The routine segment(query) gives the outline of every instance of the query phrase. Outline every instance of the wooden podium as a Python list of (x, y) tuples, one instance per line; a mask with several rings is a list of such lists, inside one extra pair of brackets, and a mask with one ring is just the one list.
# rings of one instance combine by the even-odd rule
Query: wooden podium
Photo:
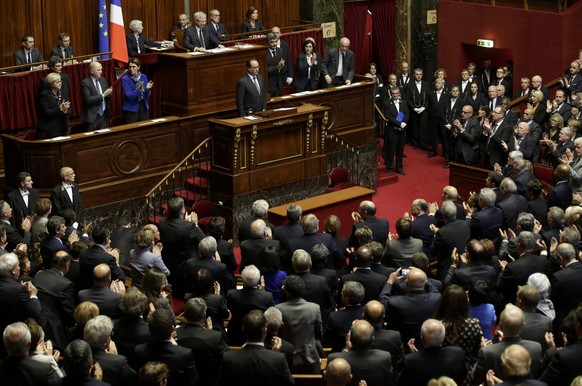
[(264, 74), (267, 70), (266, 59), (267, 50), (265, 46), (245, 45), (240, 48), (230, 47), (223, 51), (215, 53), (166, 53), (157, 55), (161, 70), (162, 84), (162, 110), (164, 114), (184, 116), (214, 112), (220, 110), (232, 110), (236, 105), (236, 83), (246, 72), (246, 62), (251, 59), (257, 59)]
[(212, 137), (213, 154), (211, 162), (210, 186), (219, 187), (221, 192), (228, 196), (233, 197), (290, 183), (297, 182), (326, 174), (325, 136), (328, 123), (329, 108), (310, 104), (304, 104), (295, 108), (268, 110), (265, 118), (255, 116), (255, 121), (244, 118), (224, 119), (210, 119), (209, 124)]

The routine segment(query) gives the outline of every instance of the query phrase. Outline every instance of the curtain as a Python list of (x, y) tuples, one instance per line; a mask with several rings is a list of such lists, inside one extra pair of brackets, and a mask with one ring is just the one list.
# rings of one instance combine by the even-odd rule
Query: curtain
[(371, 59), (370, 52), (366, 52), (364, 41), (369, 38), (366, 33), (366, 20), (368, 12), (369, 4), (368, 2), (355, 2), (353, 3), (344, 3), (344, 36), (350, 40), (350, 50), (354, 52), (355, 60), (356, 74), (365, 74), (368, 70), (368, 65)]

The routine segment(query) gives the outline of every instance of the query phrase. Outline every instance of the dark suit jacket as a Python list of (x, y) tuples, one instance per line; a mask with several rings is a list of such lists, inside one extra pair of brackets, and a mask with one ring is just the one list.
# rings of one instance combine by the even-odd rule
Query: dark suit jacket
[(328, 358), (328, 363), (337, 358), (343, 358), (347, 360), (351, 367), (353, 378), (351, 384), (356, 386), (360, 380), (365, 380), (368, 386), (382, 386), (391, 385), (394, 380), (394, 375), (393, 371), (391, 354), (389, 352), (375, 349), (359, 350), (353, 349), (347, 352), (339, 352), (330, 354)]
[(297, 223), (290, 223), (282, 225), (276, 226), (273, 232), (273, 239), (278, 240), (282, 249), (285, 250), (289, 248), (289, 240), (298, 237), (302, 236), (304, 233), (301, 224)]
[(470, 282), (474, 278), (480, 278), (484, 280), (493, 288), (495, 287), (497, 278), (497, 273), (494, 268), (488, 265), (483, 264), (481, 265), (476, 265), (455, 269), (451, 266), (448, 271), (443, 283), (445, 287), (451, 284), (456, 284), (462, 287), (468, 291)]
[(257, 82), (259, 83), (260, 93), (258, 91), (252, 79), (247, 73), (238, 80), (236, 88), (236, 104), (240, 116), (246, 116), (251, 109), (254, 113), (262, 111), (266, 109), (266, 87), (264, 77), (260, 74), (257, 75)]
[[(101, 95), (97, 90), (95, 86), (95, 82), (93, 77), (89, 76), (81, 81), (81, 90), (83, 97), (83, 107), (81, 111), (81, 118), (83, 122), (90, 123), (94, 122), (97, 118), (99, 109), (103, 99)], [(105, 97), (105, 105), (104, 116), (107, 117), (111, 116), (111, 111), (109, 103), (111, 96)], [(102, 93), (106, 91), (108, 87), (107, 81), (103, 77), (99, 77), (99, 81)]]
[[(0, 276), (0, 292), (3, 296), (0, 296), (0, 308), (2, 311), (0, 314), (0, 328), (3, 332), (5, 327), (12, 323), (25, 320), (26, 318), (31, 317), (39, 321), (41, 314), (41, 302), (36, 298), (31, 298), (23, 285), (11, 277), (5, 276)], [(4, 348), (3, 344), (0, 353)]]
[(564, 181), (556, 184), (554, 188), (550, 191), (546, 197), (546, 202), (549, 209), (554, 206), (558, 206), (564, 210), (570, 206), (572, 202), (572, 189), (571, 185), (569, 181)]
[(500, 208), (493, 206), (491, 207), (487, 207), (478, 212), (474, 213), (471, 219), (468, 220), (471, 228), (471, 238), (482, 239), (486, 238), (494, 242), (497, 247), (501, 243), (499, 230), (503, 225), (503, 213)]
[(13, 210), (12, 215), (11, 221), (14, 227), (20, 228), (23, 219), (28, 216), (34, 216), (35, 212), (35, 205), (38, 200), (39, 196), (38, 190), (33, 188), (29, 190), (28, 201), (28, 207), (25, 203), (18, 187), (7, 194), (7, 201), (12, 209)]
[(60, 251), (64, 251), (69, 252), (68, 247), (59, 239), (53, 236), (47, 235), (41, 240), (40, 245), (40, 250), (43, 262), (44, 269), (49, 269), (51, 266), (51, 262), (53, 257), (56, 252)]
[(85, 301), (90, 301), (94, 303), (98, 306), (101, 315), (106, 315), (115, 320), (120, 314), (119, 306), (121, 299), (121, 295), (112, 291), (106, 287), (93, 287), (93, 288), (82, 290), (77, 294), (78, 303)]
[(398, 87), (402, 90), (404, 90), (409, 83), (413, 77), (410, 73), (408, 75), (407, 73), (406, 81), (402, 73), (398, 75), (397, 79), (397, 83)]
[(125, 275), (119, 266), (117, 265), (115, 257), (111, 255), (100, 245), (93, 245), (93, 246), (80, 252), (79, 256), (81, 276), (85, 284), (82, 288), (88, 288), (92, 282), (92, 272), (95, 266), (103, 263), (108, 265), (111, 270), (111, 280), (117, 280), (124, 281)]
[(386, 281), (386, 276), (374, 272), (370, 269), (357, 268), (355, 272), (343, 276), (340, 280), (338, 288), (342, 288), (344, 283), (348, 281), (356, 281), (360, 283), (364, 286), (365, 292), (364, 299), (361, 304), (365, 304), (369, 301), (378, 299)]
[[(139, 47), (140, 54), (146, 54), (146, 46), (155, 47), (160, 47), (160, 44), (154, 42), (149, 40), (142, 34), (138, 34), (138, 39), (137, 41), (135, 35), (132, 31), (126, 35), (126, 39), (128, 54), (130, 57), (134, 55), (138, 54), (138, 43)], [(138, 42), (139, 39), (139, 44)]]
[(194, 361), (192, 350), (178, 345), (175, 345), (168, 341), (156, 341), (152, 340), (147, 343), (139, 345), (135, 347), (135, 360), (136, 364), (133, 368), (141, 368), (146, 362), (153, 361), (158, 361), (166, 364), (170, 370), (167, 386), (194, 386), (198, 379), (198, 373)]
[[(14, 64), (15, 66), (27, 64), (27, 54), (25, 53), (25, 49), (21, 46), (14, 54)], [(43, 62), (44, 60), (42, 54), (38, 48), (34, 47), (31, 51), (31, 55), (32, 63)], [(20, 70), (21, 71), (25, 71), (28, 69)]]
[(242, 345), (245, 340), (242, 334), (242, 320), (247, 313), (253, 310), (259, 310), (264, 312), (268, 308), (274, 305), (273, 298), (270, 292), (260, 290), (256, 288), (243, 288), (239, 290), (235, 289), (228, 291), (226, 296), (228, 305), (232, 315), (229, 322), (228, 335), (228, 341), (229, 345)]
[[(539, 161), (539, 145), (537, 141), (531, 134), (526, 134), (528, 135), (524, 136), (519, 145), (519, 149), (523, 154), (525, 159), (535, 163)], [(508, 153), (516, 149), (518, 141), (515, 136), (511, 136), (510, 142), (508, 144)]]
[(58, 381), (56, 373), (50, 364), (40, 362), (28, 357), (9, 357), (0, 361), (0, 378), (3, 384), (14, 386), (35, 386), (56, 385)]
[(210, 271), (214, 280), (219, 282), (221, 288), (221, 292), (225, 294), (228, 289), (235, 287), (235, 283), (231, 277), (227, 272), (225, 264), (214, 260), (209, 258), (194, 257), (187, 261), (188, 271), (192, 278), (196, 270), (204, 268)]
[(213, 330), (208, 330), (198, 324), (183, 324), (177, 330), (177, 341), (179, 345), (191, 349), (199, 376), (198, 385), (214, 385), (218, 375), (224, 352), (229, 350), (220, 332)]
[(488, 136), (482, 135), (482, 140), (484, 143), (485, 154), (489, 156), (489, 161), (492, 167), (496, 162), (503, 167), (507, 162), (507, 154), (502, 146), (501, 141), (508, 143), (514, 129), (504, 119), (492, 136)]
[(575, 261), (550, 276), (551, 284), (552, 282), (551, 298), (554, 304), (556, 312), (556, 322), (558, 326), (561, 326), (561, 320), (567, 315), (569, 311), (575, 309), (582, 301), (582, 263)]
[(217, 25), (212, 22), (208, 23), (208, 28), (211, 34), (220, 40), (227, 40), (229, 39), (224, 36), (229, 34), (224, 24), (222, 23), (218, 23)]
[(381, 329), (379, 326), (374, 326), (374, 341), (372, 342), (371, 349), (376, 349), (390, 352), (395, 375), (397, 375), (401, 372), (404, 365), (404, 356), (403, 345), (399, 331)]
[(80, 194), (78, 185), (74, 183), (72, 188), (73, 198), (73, 202), (71, 202), (70, 198), (64, 187), (62, 183), (55, 186), (51, 191), (52, 215), (57, 215), (62, 216), (62, 211), (65, 209), (73, 209), (77, 216), (77, 222), (81, 223), (83, 207)]
[(546, 273), (547, 261), (545, 257), (536, 255), (530, 252), (524, 254), (514, 261), (508, 263), (506, 267), (500, 275), (498, 283), (498, 290), (503, 294), (505, 302), (515, 303), (518, 286), (525, 285), (530, 275), (534, 273)]
[(126, 356), (107, 353), (105, 350), (92, 347), (93, 361), (99, 363), (103, 371), (103, 381), (109, 383), (113, 386), (125, 386), (135, 384), (137, 381), (137, 372), (129, 366)]
[(133, 357), (135, 346), (148, 342), (151, 338), (149, 331), (148, 323), (141, 317), (134, 317), (130, 318), (122, 316), (121, 318), (113, 321), (114, 325), (113, 332), (114, 330), (115, 341), (119, 354), (129, 358)]
[(511, 193), (502, 199), (496, 206), (500, 207), (503, 213), (503, 228), (506, 229), (510, 228), (516, 232), (517, 226), (517, 218), (520, 212), (527, 212), (528, 207), (528, 203), (525, 197), (519, 194), (515, 193)]
[(399, 385), (414, 386), (423, 386), (427, 385), (428, 381), (433, 378), (438, 378), (445, 375), (453, 379), (460, 386), (465, 378), (465, 354), (461, 348), (454, 346), (448, 347), (434, 347), (426, 348), (414, 353), (407, 354), (405, 357), (405, 367), (401, 375)]
[(7, 239), (8, 243), (5, 248), (7, 252), (12, 252), (17, 245), (22, 243), (30, 246), (31, 240), (31, 233), (23, 230), (19, 224), (18, 230), (12, 226), (9, 222), (0, 221), (0, 223), (5, 226), (6, 234)]
[(38, 110), (37, 139), (44, 139), (53, 138), (59, 136), (66, 136), (68, 129), (68, 119), (71, 109), (69, 108), (66, 113), (62, 112), (60, 108), (61, 101), (70, 101), (68, 90), (61, 89), (60, 93), (61, 99), (58, 100), (51, 88), (39, 92), (38, 101)]
[(528, 170), (525, 170), (522, 172), (517, 176), (516, 176), (514, 180), (516, 184), (517, 188), (517, 192), (527, 198), (526, 190), (528, 182), (533, 179), (536, 178), (534, 174)]
[(423, 251), (431, 261), (432, 260), (432, 256), (430, 248), (433, 238), (432, 230), (431, 232), (430, 227), (431, 223), (432, 224), (436, 225), (437, 221), (435, 216), (430, 216), (426, 214), (420, 214), (412, 223), (412, 237), (420, 239), (423, 241)]
[(265, 247), (270, 246), (277, 248), (281, 247), (279, 241), (270, 239), (248, 239), (240, 243), (241, 258), (240, 267), (240, 273), (247, 265), (256, 265), (260, 270), (259, 257), (261, 252)]
[(74, 57), (74, 50), (72, 46), (65, 47), (64, 54), (63, 56), (63, 50), (62, 46), (59, 45), (52, 49), (50, 56), (48, 57), (57, 56), (62, 59), (70, 58)]
[(74, 325), (74, 320), (73, 315), (76, 305), (74, 284), (60, 272), (56, 267), (51, 269), (39, 272), (33, 279), (33, 283), (38, 289), (38, 298), (42, 305), (41, 317), (41, 323), (46, 334), (46, 340), (50, 339), (57, 348), (64, 350), (68, 343), (66, 334), (66, 330)]
[(552, 359), (549, 365), (540, 377), (540, 381), (545, 382), (550, 386), (569, 385), (576, 376), (580, 375), (580, 369), (582, 366), (582, 340), (578, 339), (577, 341), (558, 351)]
[(328, 317), (324, 334), (324, 338), (323, 347), (331, 347), (333, 353), (343, 350), (345, 346), (347, 334), (351, 327), (354, 320), (360, 319), (363, 314), (363, 308), (360, 304), (353, 306), (349, 306), (331, 313)]
[[(325, 56), (321, 67), (322, 77), (329, 75), (333, 80), (336, 75), (341, 58), (339, 48), (332, 48), (328, 50)], [(354, 53), (349, 50), (345, 54), (345, 61), (344, 66), (347, 65), (347, 78), (342, 78), (344, 82), (348, 80), (352, 81), (355, 74), (355, 64)]]
[(112, 230), (110, 236), (110, 241), (111, 248), (118, 248), (120, 253), (120, 265), (129, 265), (129, 254), (131, 250), (135, 248), (134, 241), (135, 234), (137, 233), (138, 228), (127, 228), (122, 226), (118, 226)]
[(184, 37), (184, 47), (192, 51), (196, 48), (204, 48), (209, 49), (218, 47), (220, 45), (220, 41), (216, 35), (212, 34), (209, 28), (205, 27), (201, 29), (202, 33), (203, 41), (199, 39), (197, 28), (194, 24), (185, 30)]
[(541, 355), (542, 351), (539, 343), (522, 339), (519, 337), (504, 337), (503, 341), (484, 347), (479, 350), (477, 362), (473, 370), (473, 386), (485, 381), (485, 376), (488, 370), (492, 369), (497, 377), (505, 380), (505, 375), (501, 363), (501, 355), (507, 347), (513, 344), (518, 344), (524, 347), (530, 353), (531, 359), (530, 373), (535, 379), (539, 374), (542, 356)]
[(314, 233), (310, 234), (304, 234), (304, 235), (291, 240), (289, 244), (289, 251), (291, 254), (298, 249), (302, 249), (310, 253), (313, 247), (317, 244), (324, 244), (329, 250), (330, 254), (325, 264), (325, 268), (335, 268), (342, 267), (344, 256), (342, 252), (338, 247), (331, 235), (327, 233)]
[[(421, 91), (419, 92), (414, 78), (409, 82), (405, 92), (405, 96), (407, 100), (409, 109), (411, 112), (415, 108), (423, 107), (428, 108), (430, 101), (430, 91), (429, 86), (427, 82), (421, 79)], [(428, 111), (424, 111), (423, 114), (426, 113), (428, 114)]]
[(464, 162), (469, 165), (473, 165), (479, 162), (480, 159), (479, 146), (478, 140), (482, 131), (478, 120), (474, 118), (470, 118), (467, 122), (463, 122), (463, 131), (457, 134), (456, 139), (457, 153), (462, 153)]
[(453, 219), (440, 228), (435, 235), (431, 247), (432, 255), (438, 260), (438, 270), (440, 273), (439, 278), (442, 279), (451, 263), (450, 258), (453, 248), (457, 247), (457, 251), (463, 251), (470, 238), (470, 227), (468, 221)]
[(267, 386), (278, 386), (293, 385), (294, 381), (289, 370), (284, 354), (271, 351), (257, 345), (246, 345), (243, 349), (230, 351), (224, 353), (218, 385), (227, 386), (233, 385), (248, 386), (262, 385)]
[(383, 218), (378, 218), (375, 216), (371, 215), (367, 217), (360, 223), (354, 223), (349, 238), (349, 244), (351, 247), (358, 248), (359, 246), (355, 233), (358, 228), (366, 226), (372, 230), (373, 241), (376, 241), (385, 246), (389, 231), (389, 221)]
[[(272, 49), (268, 46), (266, 55), (268, 70), (268, 86), (269, 92), (271, 97), (281, 95), (281, 89), (285, 86), (287, 77), (289, 73), (288, 67), (288, 63), (283, 55), (283, 51), (282, 48), (275, 48), (275, 55), (272, 54)], [(279, 68), (278, 65), (282, 57), (285, 61), (285, 65)]]
[(251, 229), (251, 223), (258, 219), (263, 219), (268, 227), (274, 232), (275, 226), (266, 220), (259, 216), (254, 215), (249, 217), (242, 221), (239, 225), (238, 234), (238, 239), (240, 244), (245, 240), (252, 238)]
[(545, 339), (545, 332), (552, 332), (552, 319), (549, 317), (535, 311), (526, 311), (524, 314), (524, 326), (520, 335), (524, 339), (540, 343), (543, 352), (545, 352), (547, 347)]
[[(295, 75), (293, 83), (297, 90), (303, 91), (307, 86), (307, 84), (311, 84), (311, 88), (312, 90), (316, 89), (317, 81), (318, 81), (321, 68), (322, 59), (318, 52), (317, 57), (317, 63), (313, 63), (310, 67), (307, 61), (307, 57), (304, 52), (300, 52), (297, 57), (297, 63)], [(309, 73), (309, 68), (312, 70)]]

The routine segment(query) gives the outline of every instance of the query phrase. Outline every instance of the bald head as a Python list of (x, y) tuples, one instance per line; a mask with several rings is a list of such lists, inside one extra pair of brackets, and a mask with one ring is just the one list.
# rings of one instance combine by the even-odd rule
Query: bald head
[(564, 181), (569, 179), (570, 177), (570, 169), (569, 165), (565, 164), (561, 164), (555, 167), (554, 174), (557, 181)]
[(413, 291), (417, 292), (419, 291), (423, 291), (427, 281), (427, 277), (425, 272), (417, 268), (412, 267), (410, 270), (409, 274), (407, 278), (406, 285), (408, 291)]
[(374, 203), (371, 201), (367, 200), (360, 202), (359, 211), (360, 215), (364, 218), (375, 215), (376, 211), (376, 207)]
[(356, 263), (358, 267), (370, 267), (372, 263), (373, 259), (372, 252), (370, 248), (366, 246), (362, 246), (357, 249)]
[(363, 319), (369, 322), (371, 325), (381, 327), (383, 323), (385, 314), (385, 308), (380, 302), (376, 300), (372, 300), (365, 305), (364, 310)]
[(111, 280), (111, 272), (110, 267), (106, 264), (100, 264), (95, 266), (92, 273), (94, 284), (96, 286), (104, 286), (104, 285), (108, 286)]
[(427, 347), (440, 347), (444, 341), (445, 335), (445, 328), (442, 322), (438, 320), (434, 319), (428, 319), (421, 325), (421, 338), (426, 348)]
[(518, 336), (521, 332), (524, 325), (524, 316), (523, 311), (519, 308), (509, 303), (502, 312), (500, 318), (500, 328), (504, 335), (504, 337), (514, 337)]
[(445, 186), (442, 191), (442, 199), (445, 200), (449, 200), (456, 201), (458, 198), (458, 193), (457, 189), (453, 186)]
[(374, 329), (372, 325), (368, 322), (364, 320), (355, 320), (352, 325), (350, 332), (350, 341), (352, 345), (352, 349), (357, 350), (364, 350), (370, 348), (374, 338)]
[(343, 386), (349, 383), (352, 379), (351, 368), (349, 364), (345, 359), (341, 358), (337, 358), (330, 362), (329, 361), (327, 368), (324, 372), (324, 377), (328, 386)]
[(508, 376), (529, 376), (530, 374), (531, 357), (528, 351), (522, 346), (518, 344), (513, 344), (506, 348), (501, 357), (501, 363), (505, 373)]

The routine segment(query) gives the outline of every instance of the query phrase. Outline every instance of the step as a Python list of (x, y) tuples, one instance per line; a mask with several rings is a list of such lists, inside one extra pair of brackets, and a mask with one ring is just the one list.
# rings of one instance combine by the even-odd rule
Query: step
[(191, 178), (190, 178), (186, 180), (186, 188), (190, 190), (198, 192), (198, 194), (202, 194), (206, 196), (208, 195), (208, 185), (209, 187), (208, 179), (203, 177), (197, 177), (199, 176)]
[(179, 197), (183, 198), (187, 206), (192, 206), (195, 201), (208, 198), (207, 195), (201, 192), (195, 192), (188, 190), (184, 189), (183, 189), (176, 191), (174, 194), (175, 197)]

